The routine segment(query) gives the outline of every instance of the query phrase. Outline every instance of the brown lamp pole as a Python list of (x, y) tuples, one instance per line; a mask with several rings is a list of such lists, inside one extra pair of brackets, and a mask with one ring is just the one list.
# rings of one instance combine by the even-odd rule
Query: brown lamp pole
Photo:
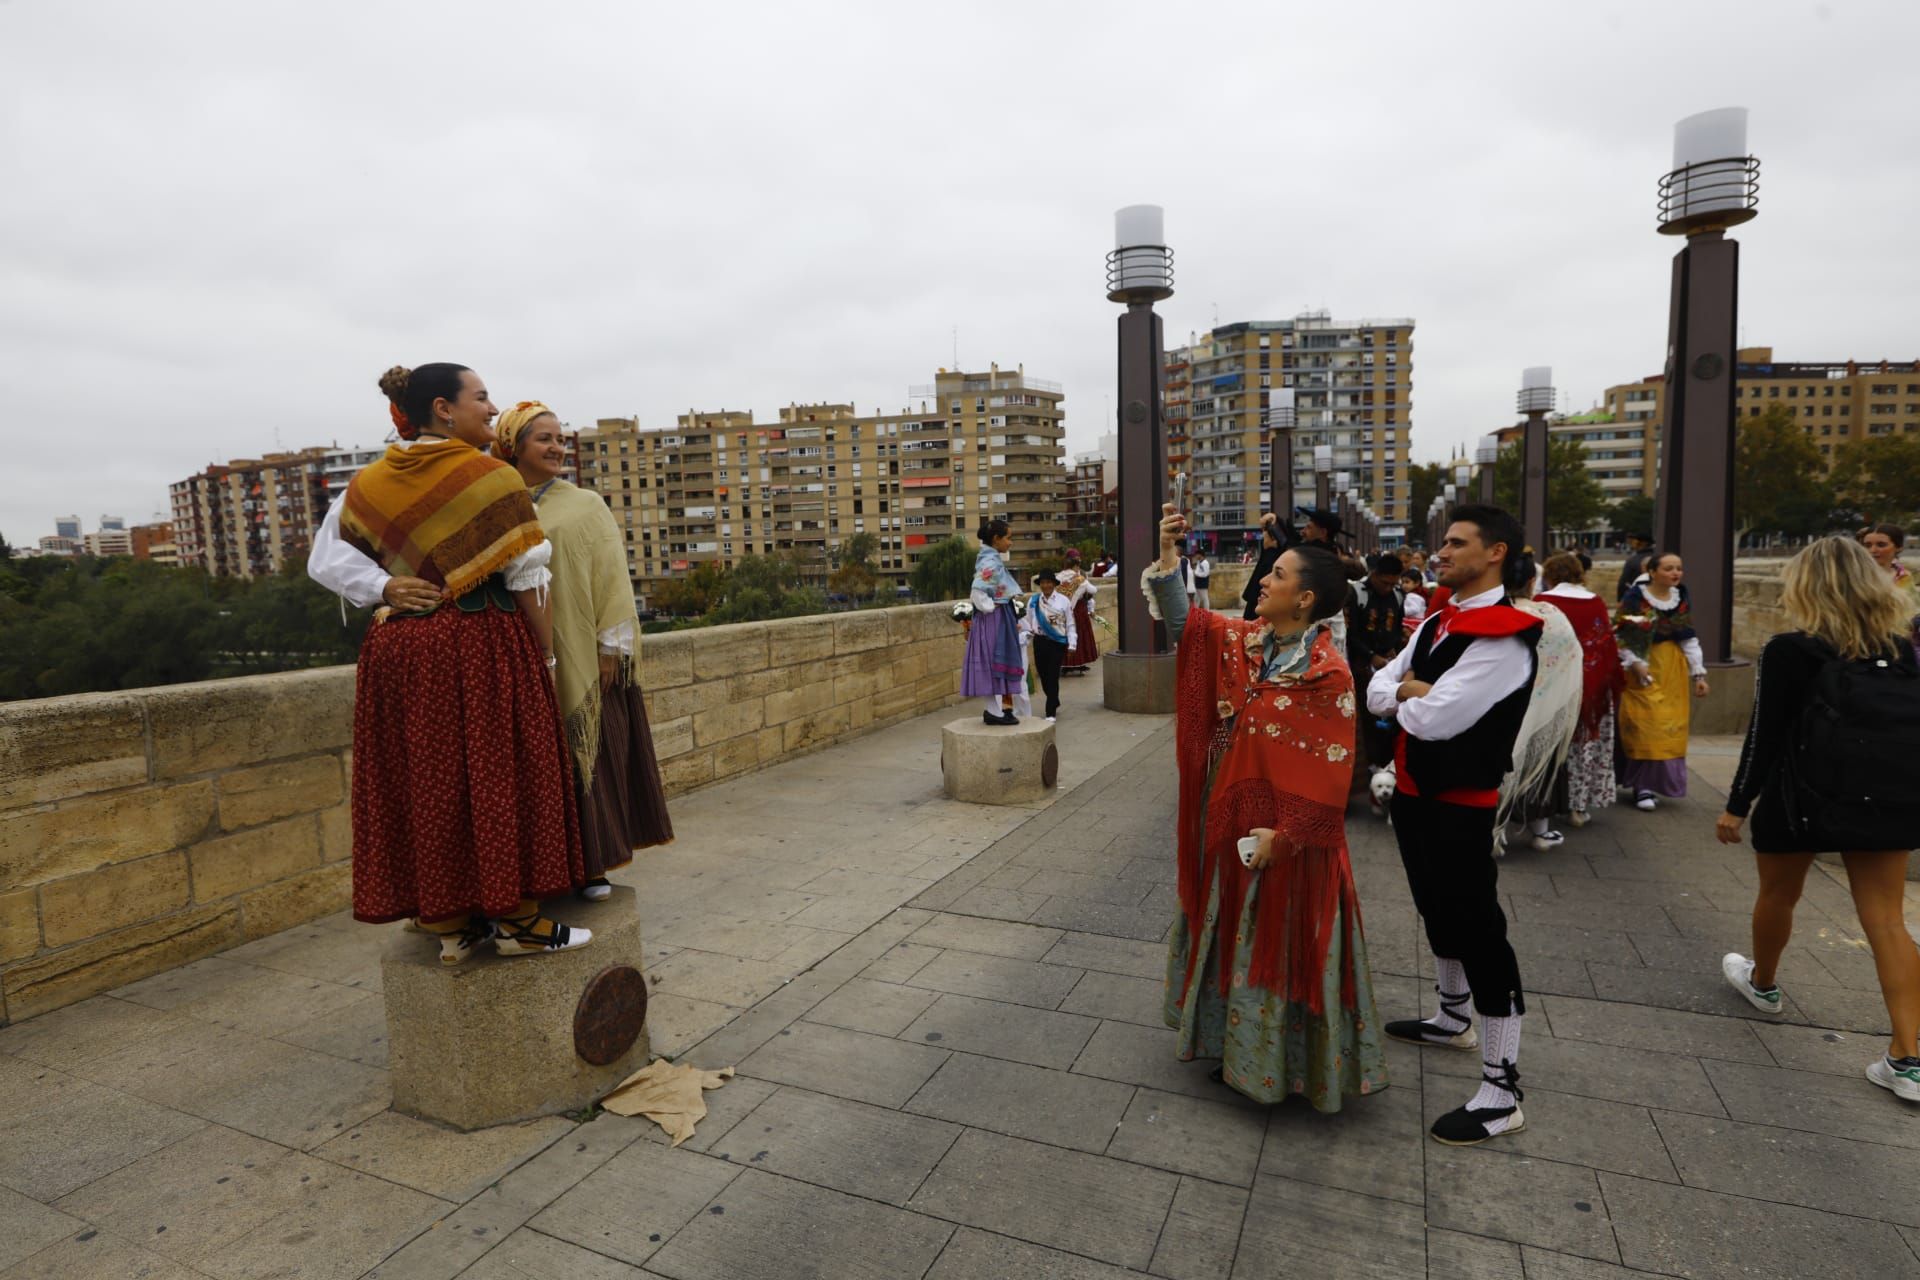
[(1735, 445), (1735, 372), (1739, 247), (1725, 232), (1756, 217), (1759, 161), (1747, 153), (1747, 109), (1723, 108), (1687, 117), (1675, 125), (1674, 168), (1659, 183), (1659, 232), (1687, 237), (1673, 261), (1663, 434), (1656, 505), (1656, 546), (1678, 552), (1685, 563), (1694, 624), (1709, 663), (1732, 662), (1733, 476)]
[(1522, 387), (1517, 396), (1517, 407), (1525, 416), (1521, 449), (1522, 474), (1520, 516), (1525, 537), (1537, 555), (1544, 554), (1548, 535), (1548, 432), (1547, 415), (1554, 406), (1555, 397), (1550, 366), (1525, 368), (1522, 378)]
[(1476, 462), (1479, 466), (1478, 487), (1478, 501), (1484, 505), (1494, 505), (1495, 481), (1499, 447), (1497, 435), (1489, 434), (1481, 438), (1476, 449)]
[(1266, 415), (1269, 445), (1269, 478), (1267, 506), (1282, 524), (1289, 523), (1295, 506), (1294, 493), (1294, 433), (1297, 422), (1294, 391), (1290, 388), (1272, 390)]

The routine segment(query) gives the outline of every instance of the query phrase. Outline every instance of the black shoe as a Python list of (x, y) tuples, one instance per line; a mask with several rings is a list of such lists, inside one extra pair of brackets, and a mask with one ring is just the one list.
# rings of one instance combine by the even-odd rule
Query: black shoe
[(1384, 1033), (1391, 1038), (1418, 1045), (1471, 1050), (1479, 1046), (1469, 1015), (1465, 1011), (1471, 998), (1469, 993), (1451, 993), (1439, 992), (1441, 1008), (1454, 1020), (1465, 1024), (1457, 1031), (1447, 1030), (1444, 1025), (1432, 1020), (1402, 1020), (1386, 1023)]
[(999, 716), (989, 710), (983, 712), (983, 723), (996, 726), (1004, 723)]
[[(1497, 1073), (1488, 1074), (1483, 1071), (1483, 1080), (1511, 1093), (1516, 1103), (1511, 1107), (1473, 1109), (1465, 1105), (1445, 1114), (1436, 1121), (1430, 1130), (1430, 1134), (1437, 1142), (1452, 1146), (1474, 1146), (1491, 1138), (1519, 1132), (1525, 1128), (1525, 1118), (1518, 1105), (1525, 1098), (1518, 1082), (1520, 1077), (1513, 1061), (1504, 1061)], [(1508, 1124), (1496, 1133), (1488, 1130), (1489, 1122), (1508, 1118)]]

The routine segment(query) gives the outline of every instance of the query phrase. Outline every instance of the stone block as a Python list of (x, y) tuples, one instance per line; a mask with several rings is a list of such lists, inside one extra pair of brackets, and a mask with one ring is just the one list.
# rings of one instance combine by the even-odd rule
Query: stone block
[(692, 647), (692, 632), (682, 632), (648, 636), (639, 640), (640, 678), (643, 689), (650, 692), (676, 687), (691, 682), (693, 678)]
[(763, 727), (764, 700), (755, 699), (751, 701), (727, 704), (709, 711), (698, 713), (692, 718), (696, 746), (706, 746), (758, 730)]
[(191, 909), (11, 965), (0, 976), (10, 1018), (28, 1018), (228, 948), (242, 941), (238, 909), (229, 904)]
[(807, 669), (800, 666), (775, 666), (761, 671), (747, 672), (732, 677), (727, 681), (728, 701), (735, 702), (762, 698), (794, 689), (806, 683)]
[(144, 711), (139, 695), (112, 692), (15, 703), (0, 710), (0, 809), (51, 802), (83, 794), (145, 783), (148, 777)]
[(333, 861), (320, 867), (242, 894), (240, 898), (244, 936), (250, 940), (265, 937), (346, 908), (351, 902), (351, 863), (344, 861)]
[(1058, 782), (1059, 761), (1053, 724), (1032, 716), (1013, 726), (986, 725), (979, 717), (967, 717), (947, 723), (942, 730), (942, 770), (946, 794), (952, 799), (974, 803), (1001, 805), (1023, 804), (1044, 798)]
[(22, 889), (0, 892), (0, 963), (31, 955), (40, 948), (38, 914), (34, 889)]
[(692, 683), (652, 694), (648, 707), (649, 723), (671, 721), (724, 707), (729, 703), (728, 682), (723, 678)]
[(720, 779), (752, 770), (767, 762), (762, 757), (762, 736), (759, 732), (731, 738), (718, 744), (712, 752), (714, 777)]
[(1130, 714), (1171, 714), (1174, 706), (1174, 682), (1175, 660), (1172, 654), (1131, 654), (1109, 653), (1103, 656), (1103, 699), (1107, 709)]
[(48, 883), (41, 890), (41, 924), (46, 946), (58, 947), (169, 913), (187, 904), (189, 889), (186, 854), (175, 851)]
[(706, 750), (686, 754), (661, 762), (663, 787), (667, 795), (672, 796), (697, 787), (713, 780), (714, 774), (713, 752)]
[(877, 611), (869, 612), (864, 611), (840, 615), (833, 618), (835, 654), (846, 654), (888, 646), (890, 637), (890, 623), (884, 613)]
[(785, 1087), (770, 1097), (712, 1147), (713, 1155), (743, 1167), (754, 1167), (870, 1200), (903, 1205), (961, 1132), (956, 1125)]
[(869, 696), (864, 696), (847, 704), (849, 711), (849, 728), (851, 732), (859, 732), (868, 728), (873, 724), (875, 717), (873, 698)]
[(833, 703), (848, 703), (871, 697), (889, 684), (886, 671), (854, 673), (837, 677), (833, 682)]
[(320, 865), (319, 821), (311, 815), (303, 815), (197, 844), (190, 850), (195, 900), (204, 903), (276, 881)]
[(823, 744), (849, 732), (851, 728), (851, 713), (846, 706), (830, 708), (789, 721), (783, 727), (784, 751), (792, 752)]
[[(958, 1054), (907, 1103), (910, 1112), (1093, 1154), (1102, 1154), (1113, 1140), (1135, 1092), (1129, 1085), (963, 1052)], [(1252, 1131), (1252, 1150), (1245, 1160), (1249, 1176), (1259, 1142), (1259, 1129), (1247, 1125)]]
[(648, 1061), (650, 1045), (643, 1026), (625, 1051), (605, 1065), (590, 1064), (577, 1052), (574, 1027), (577, 1008), (595, 977), (619, 966), (644, 971), (637, 898), (630, 888), (621, 885), (605, 903), (554, 902), (546, 908), (555, 919), (594, 930), (593, 942), (577, 951), (511, 958), (482, 953), (457, 966), (442, 966), (432, 940), (400, 933), (388, 944), (381, 962), (390, 1039), (390, 1067), (395, 1110), (465, 1131), (579, 1109), (593, 1102)]
[(350, 805), (343, 803), (321, 812), (318, 817), (322, 859), (326, 864), (350, 859), (352, 852), (352, 818)]
[(215, 810), (212, 782), (199, 781), (172, 786), (145, 788), (80, 798), (56, 805), (16, 810), (0, 816), (0, 885), (15, 887), (32, 885), (169, 850), (194, 842), (207, 831)]
[(693, 723), (691, 715), (663, 721), (654, 715), (653, 710), (649, 707), (649, 722), (657, 759), (663, 761), (686, 753), (694, 749)]
[(831, 618), (795, 618), (772, 621), (762, 624), (767, 637), (770, 665), (777, 667), (807, 664), (828, 659), (834, 652), (834, 635)]
[(739, 1066), (743, 1075), (888, 1108), (902, 1108), (951, 1056), (935, 1046), (918, 1045), (811, 1022), (798, 1022), (783, 1030), (744, 1059)]
[(916, 652), (910, 649), (905, 651), (896, 649), (886, 679), (894, 686), (912, 683), (928, 673), (928, 660), (925, 652)]
[(762, 624), (733, 624), (692, 631), (694, 679), (699, 680), (724, 679), (743, 672), (763, 669), (769, 666), (768, 638)]
[(768, 695), (764, 705), (765, 724), (782, 725), (801, 716), (823, 710), (832, 705), (834, 700), (832, 683), (825, 680), (810, 680), (788, 691)]
[(220, 827), (226, 832), (340, 804), (344, 797), (340, 757), (330, 754), (236, 770), (220, 776), (216, 782)]
[(354, 668), (342, 667), (214, 681), (155, 689), (145, 694), (152, 739), (154, 778), (162, 781), (289, 757), (343, 749), (351, 744)]
[(882, 689), (874, 695), (871, 701), (874, 714), (878, 719), (885, 720), (904, 715), (916, 709), (919, 704), (915, 683), (910, 683), (896, 684)]

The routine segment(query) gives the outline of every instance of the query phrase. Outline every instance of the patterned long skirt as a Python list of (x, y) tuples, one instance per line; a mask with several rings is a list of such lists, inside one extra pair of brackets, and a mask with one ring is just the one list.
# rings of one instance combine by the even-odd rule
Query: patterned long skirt
[(353, 914), (360, 922), (379, 923), (414, 916), (430, 922), (471, 914), (500, 917), (524, 900), (568, 892), (585, 880), (572, 765), (554, 695), (537, 642), (524, 615), (489, 607), (470, 613), (450, 604), (425, 617), (397, 616), (369, 628), (359, 657), (355, 706), (353, 778)]
[(1076, 643), (1066, 656), (1063, 669), (1069, 671), (1083, 671), (1098, 659), (1098, 639), (1095, 633), (1094, 612), (1089, 599), (1083, 596), (1073, 606)]
[[(1260, 1102), (1273, 1103), (1297, 1093), (1323, 1114), (1339, 1111), (1347, 1097), (1380, 1092), (1390, 1083), (1360, 921), (1343, 917), (1334, 922), (1323, 978), (1322, 1014), (1275, 991), (1247, 984), (1257, 914), (1268, 879), (1262, 874), (1249, 887), (1239, 921), (1227, 925), (1219, 920), (1218, 877), (1210, 888), (1202, 935), (1192, 936), (1184, 912), (1179, 913), (1169, 947), (1163, 1006), (1164, 1022), (1176, 1030), (1179, 1059), (1220, 1058), (1224, 1081), (1237, 1091)], [(1354, 1009), (1343, 1008), (1340, 989), (1344, 957), (1349, 952), (1354, 960), (1356, 997)], [(1217, 946), (1233, 947), (1232, 988), (1226, 996), (1219, 992)]]
[(637, 680), (629, 680), (608, 690), (602, 700), (601, 728), (592, 784), (578, 789), (586, 877), (596, 878), (631, 861), (635, 850), (670, 843), (674, 837), (643, 699)]

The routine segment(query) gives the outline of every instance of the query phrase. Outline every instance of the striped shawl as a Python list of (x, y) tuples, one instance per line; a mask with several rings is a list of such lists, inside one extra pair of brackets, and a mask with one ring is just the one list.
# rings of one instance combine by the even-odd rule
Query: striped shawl
[(517, 470), (463, 442), (452, 440), (389, 447), (384, 457), (363, 469), (352, 481), (345, 496), (340, 528), (344, 539), (395, 575), (415, 576), (445, 588), (449, 599), (458, 599), (521, 554), (545, 540), (528, 491)]

